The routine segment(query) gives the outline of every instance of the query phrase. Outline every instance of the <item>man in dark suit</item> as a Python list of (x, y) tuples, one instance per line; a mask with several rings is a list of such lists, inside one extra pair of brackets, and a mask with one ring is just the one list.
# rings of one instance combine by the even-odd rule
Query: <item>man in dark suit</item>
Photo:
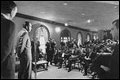
[[(114, 48), (113, 55), (112, 54), (112, 59), (111, 62), (112, 60), (111, 65), (111, 73), (112, 79), (119, 79), (119, 43), (117, 43)], [(117, 39), (119, 42), (119, 19), (118, 19), (114, 21), (113, 21), (112, 25), (113, 23), (113, 30), (111, 32), (114, 37), (114, 38), (117, 42)]]
[(12, 1), (1, 1), (1, 79), (14, 79), (15, 77), (15, 57), (14, 50), (15, 36), (15, 32), (16, 30), (15, 25), (11, 20), (13, 19), (17, 12), (17, 8), (16, 4)]

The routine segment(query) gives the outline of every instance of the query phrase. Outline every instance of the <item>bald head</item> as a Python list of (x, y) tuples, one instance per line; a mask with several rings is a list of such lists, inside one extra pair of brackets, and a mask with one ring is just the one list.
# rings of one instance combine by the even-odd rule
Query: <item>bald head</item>
[(118, 19), (116, 20), (115, 20), (112, 22), (113, 26), (111, 27), (113, 27), (111, 32), (114, 38), (114, 40), (119, 40), (119, 19)]

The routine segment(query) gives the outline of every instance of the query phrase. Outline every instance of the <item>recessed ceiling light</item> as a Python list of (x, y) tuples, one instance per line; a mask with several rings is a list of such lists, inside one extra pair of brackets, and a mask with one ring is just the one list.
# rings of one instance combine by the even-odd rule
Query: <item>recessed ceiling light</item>
[(63, 3), (63, 5), (68, 5), (68, 3)]
[(88, 21), (87, 19), (87, 23), (91, 23), (91, 22), (90, 18)]
[(83, 16), (86, 14), (82, 13)]
[(96, 20), (92, 19), (88, 19), (87, 22), (88, 23), (94, 22)]
[(45, 12), (41, 12), (39, 13), (45, 14)]
[(119, 7), (118, 6), (114, 6), (115, 9)]

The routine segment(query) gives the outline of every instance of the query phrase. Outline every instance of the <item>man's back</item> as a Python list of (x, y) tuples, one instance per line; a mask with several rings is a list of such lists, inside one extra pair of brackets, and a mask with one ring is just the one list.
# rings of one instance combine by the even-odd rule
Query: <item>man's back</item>
[(13, 22), (4, 18), (5, 17), (1, 16), (1, 77), (4, 78), (14, 78), (14, 74), (13, 74), (15, 70), (15, 56), (13, 50), (14, 50), (15, 36), (15, 26)]
[(111, 63), (112, 73), (114, 75), (111, 75), (115, 77), (114, 78), (118, 79), (119, 77), (119, 45), (117, 45), (114, 47), (114, 51), (112, 57), (112, 65)]

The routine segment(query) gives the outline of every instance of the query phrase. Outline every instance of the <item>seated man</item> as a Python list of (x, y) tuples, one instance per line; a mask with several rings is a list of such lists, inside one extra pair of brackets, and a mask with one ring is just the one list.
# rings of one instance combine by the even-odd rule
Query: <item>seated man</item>
[(58, 69), (62, 68), (62, 66), (64, 59), (65, 54), (65, 50), (59, 50), (58, 53), (58, 59), (59, 65)]
[(72, 53), (72, 51), (71, 50), (67, 50), (65, 53), (64, 57), (67, 61), (68, 60)]
[(83, 66), (85, 71), (84, 76), (87, 75), (87, 71), (89, 67), (90, 63), (92, 63), (91, 55), (92, 56), (93, 55), (93, 51), (90, 47), (88, 48), (87, 49), (85, 53), (86, 53), (86, 54), (83, 59), (84, 65)]
[(67, 67), (69, 68), (68, 72), (72, 71), (71, 70), (71, 66), (73, 62), (77, 61), (80, 56), (80, 52), (81, 53), (79, 49), (76, 48), (72, 54), (69, 58)]

